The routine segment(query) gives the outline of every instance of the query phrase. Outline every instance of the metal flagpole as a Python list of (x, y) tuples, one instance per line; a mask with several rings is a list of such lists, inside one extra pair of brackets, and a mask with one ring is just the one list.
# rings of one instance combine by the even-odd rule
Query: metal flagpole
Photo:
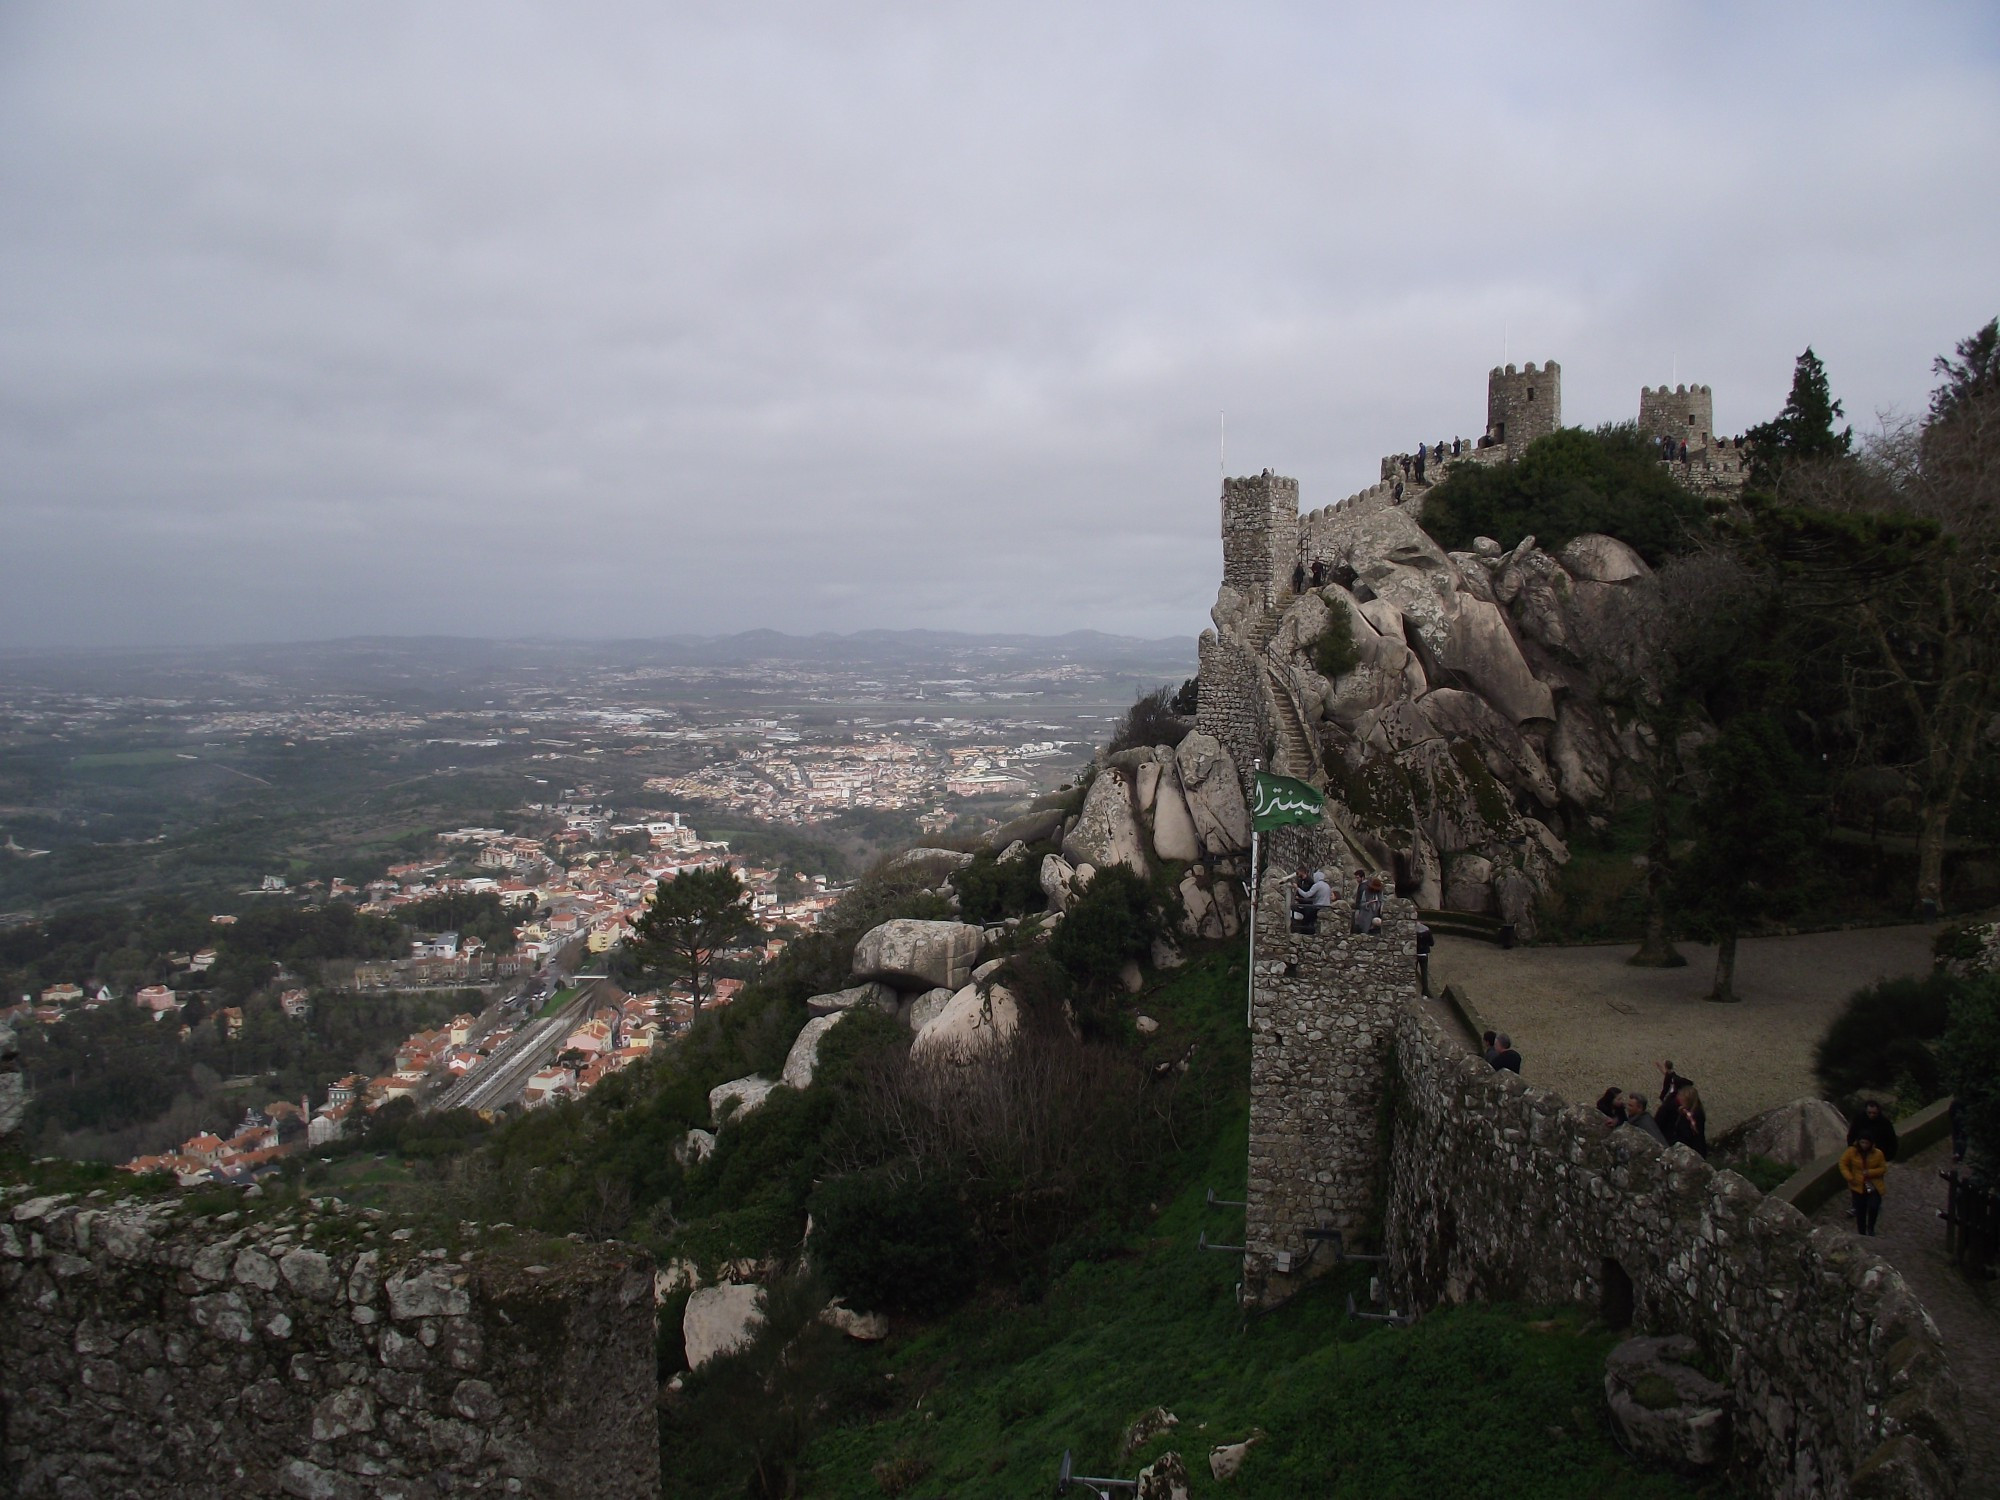
[[(1250, 900), (1248, 958), (1249, 973), (1246, 1000), (1246, 1030), (1254, 1025), (1254, 989), (1255, 937), (1259, 891), (1259, 833), (1253, 816), (1253, 829), (1249, 883)], [(1261, 771), (1261, 760), (1254, 760), (1253, 765), (1253, 789), (1257, 772)]]

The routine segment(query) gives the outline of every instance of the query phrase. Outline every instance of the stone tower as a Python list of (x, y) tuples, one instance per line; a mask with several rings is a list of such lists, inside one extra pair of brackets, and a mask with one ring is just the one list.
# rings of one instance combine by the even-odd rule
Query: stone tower
[(1494, 443), (1507, 445), (1517, 453), (1537, 438), (1555, 432), (1561, 425), (1560, 366), (1551, 359), (1539, 369), (1532, 361), (1519, 371), (1511, 364), (1490, 370), (1489, 381), (1487, 437)]
[(1299, 487), (1297, 479), (1274, 475), (1268, 470), (1257, 476), (1224, 480), (1221, 505), (1225, 587), (1233, 588), (1259, 612), (1272, 606), (1288, 587), (1297, 562)]
[(1713, 426), (1711, 387), (1704, 385), (1680, 385), (1670, 389), (1663, 384), (1660, 388), (1642, 387), (1639, 411), (1639, 427), (1642, 435), (1651, 438), (1666, 437), (1686, 442), (1692, 451), (1711, 446)]

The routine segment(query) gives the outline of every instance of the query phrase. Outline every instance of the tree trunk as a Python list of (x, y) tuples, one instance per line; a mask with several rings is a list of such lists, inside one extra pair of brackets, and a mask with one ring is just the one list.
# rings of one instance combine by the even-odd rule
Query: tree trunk
[(1936, 911), (1942, 912), (1942, 868), (1950, 810), (1949, 802), (1926, 803), (1923, 809), (1917, 843), (1918, 863), (1916, 894), (1920, 904), (1927, 900), (1933, 903)]
[(1732, 987), (1737, 948), (1737, 935), (1733, 928), (1719, 934), (1716, 969), (1713, 990), (1707, 998), (1712, 1001), (1730, 1003), (1741, 1000)]
[(1654, 781), (1646, 883), (1645, 925), (1640, 948), (1626, 961), (1633, 966), (1666, 968), (1685, 966), (1687, 960), (1673, 946), (1667, 931), (1666, 889), (1670, 878), (1671, 832), (1663, 777), (1656, 774)]

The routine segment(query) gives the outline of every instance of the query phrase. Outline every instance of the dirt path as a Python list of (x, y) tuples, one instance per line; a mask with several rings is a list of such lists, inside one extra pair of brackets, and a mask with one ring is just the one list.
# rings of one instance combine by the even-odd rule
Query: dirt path
[(1712, 1135), (1766, 1108), (1820, 1092), (1812, 1073), (1812, 1052), (1830, 1019), (1853, 990), (1877, 978), (1928, 973), (1935, 926), (1922, 925), (1752, 940), (1740, 944), (1737, 981), (1741, 1004), (1717, 1005), (1701, 999), (1713, 982), (1714, 950), (1699, 944), (1681, 944), (1689, 966), (1668, 971), (1626, 966), (1631, 945), (1501, 950), (1483, 942), (1440, 936), (1432, 960), (1434, 990), (1449, 982), (1463, 985), (1490, 1026), (1509, 1032), (1524, 1058), (1524, 1076), (1578, 1103), (1590, 1103), (1611, 1085), (1655, 1096), (1659, 1080), (1657, 1061), (1668, 1058), (1700, 1087)]
[[(1936, 1214), (1944, 1205), (1945, 1185), (1937, 1174), (1949, 1165), (1949, 1142), (1938, 1142), (1906, 1162), (1891, 1164), (1877, 1233), (1869, 1244), (1905, 1276), (1942, 1334), (1960, 1388), (1968, 1453), (1966, 1476), (1960, 1493), (1968, 1497), (2000, 1492), (2000, 1289), (1992, 1282), (1973, 1282), (1959, 1272), (1944, 1255), (1944, 1229)], [(1848, 1197), (1843, 1191), (1814, 1215), (1817, 1223), (1846, 1228)]]

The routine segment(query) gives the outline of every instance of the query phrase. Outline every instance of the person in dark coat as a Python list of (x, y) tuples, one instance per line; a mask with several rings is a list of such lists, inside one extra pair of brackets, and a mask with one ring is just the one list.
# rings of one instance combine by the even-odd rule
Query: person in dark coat
[(1429, 998), (1429, 969), (1430, 955), (1434, 946), (1434, 934), (1427, 924), (1419, 920), (1416, 925), (1415, 938), (1416, 960), (1421, 996)]
[(1605, 1091), (1596, 1102), (1596, 1109), (1613, 1123), (1623, 1123), (1627, 1117), (1624, 1104), (1625, 1093), (1614, 1085)]
[(1650, 1136), (1662, 1146), (1668, 1143), (1658, 1123), (1647, 1107), (1647, 1101), (1643, 1095), (1632, 1093), (1625, 1096), (1625, 1118), (1622, 1123), (1622, 1128), (1632, 1128)]
[(1658, 1065), (1662, 1075), (1662, 1082), (1659, 1092), (1657, 1114), (1662, 1117), (1667, 1114), (1671, 1103), (1681, 1088), (1692, 1084), (1693, 1080), (1677, 1073), (1671, 1060), (1663, 1060)]
[(1868, 1100), (1862, 1112), (1851, 1120), (1847, 1136), (1847, 1144), (1853, 1145), (1864, 1135), (1881, 1151), (1887, 1160), (1894, 1161), (1898, 1156), (1899, 1143), (1895, 1126), (1878, 1101)]
[(1522, 1057), (1514, 1048), (1508, 1035), (1502, 1032), (1497, 1037), (1496, 1051), (1492, 1059), (1492, 1065), (1495, 1070), (1508, 1070), (1520, 1075), (1522, 1067)]
[(1482, 1041), (1482, 1056), (1491, 1068), (1494, 1064), (1494, 1060), (1498, 1052), (1497, 1041), (1497, 1032), (1490, 1030), (1483, 1032)]
[(1675, 1094), (1670, 1107), (1664, 1108), (1659, 1121), (1669, 1143), (1685, 1144), (1705, 1159), (1710, 1152), (1705, 1127), (1705, 1111), (1693, 1083), (1685, 1083)]

